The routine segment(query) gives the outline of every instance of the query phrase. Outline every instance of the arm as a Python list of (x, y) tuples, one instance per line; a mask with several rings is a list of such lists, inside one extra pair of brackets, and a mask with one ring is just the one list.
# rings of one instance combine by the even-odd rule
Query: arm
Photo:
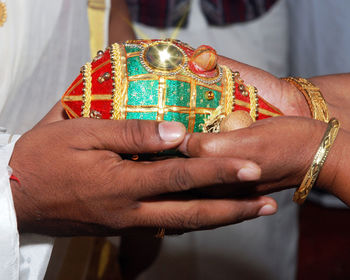
[(122, 42), (127, 40), (131, 40), (136, 38), (135, 34), (132, 27), (132, 23), (129, 12), (128, 7), (125, 0), (111, 0), (111, 11), (110, 15), (109, 36), (109, 42), (111, 43), (118, 42)]
[[(250, 160), (256, 162), (261, 168), (261, 177), (250, 189), (237, 187), (236, 192), (263, 193), (277, 191), (287, 187), (291, 187), (300, 184), (308, 169), (319, 145), (323, 134), (326, 129), (326, 124), (309, 118), (291, 117), (279, 117), (256, 122), (251, 127), (217, 135), (202, 135), (196, 134), (187, 137), (187, 142), (182, 145), (182, 150), (191, 156), (217, 156), (232, 157)], [(335, 116), (340, 120), (341, 126), (338, 136), (330, 152), (317, 182), (317, 186), (329, 190), (350, 206), (350, 189), (349, 178), (350, 170), (346, 161), (350, 154), (349, 118), (345, 115), (350, 103), (347, 92), (350, 85), (350, 74), (342, 74), (311, 78), (310, 80), (320, 88), (327, 102), (331, 117)], [(277, 101), (283, 87), (283, 94), (293, 96), (298, 94), (302, 96), (294, 87), (286, 83), (278, 90), (269, 92)], [(270, 87), (275, 78), (271, 77), (261, 83), (262, 89)]]
[(328, 107), (329, 113), (331, 117), (335, 117), (341, 122), (341, 127), (346, 129), (350, 131), (350, 120), (348, 110), (350, 103), (350, 72), (345, 74), (327, 75), (325, 76), (313, 77), (309, 79), (312, 83), (319, 87), (326, 101)]
[[(176, 147), (182, 142), (185, 132), (184, 127), (177, 123), (142, 121), (131, 120), (127, 121), (95, 120), (91, 119), (77, 119), (71, 120), (57, 121), (51, 124), (38, 126), (21, 137), (16, 144), (10, 163), (15, 175), (19, 178), (20, 184), (14, 181), (11, 184), (17, 217), (19, 232), (25, 232), (64, 236), (81, 235), (114, 235), (141, 230), (155, 234), (157, 227), (167, 227), (167, 233), (180, 232), (217, 227), (257, 216), (271, 214), (276, 211), (276, 204), (272, 199), (263, 197), (245, 200), (214, 200), (162, 198), (158, 196), (167, 193), (177, 193), (222, 182), (233, 183), (237, 180), (236, 173), (247, 165), (247, 161), (230, 159), (224, 160), (218, 158), (208, 159), (171, 159), (155, 162), (136, 162), (123, 159), (119, 154), (151, 153)], [(267, 212), (262, 209), (268, 204), (274, 210)]]
[[(249, 84), (255, 85), (259, 91), (259, 95), (272, 104), (282, 110), (285, 115), (292, 116), (296, 116), (311, 117), (310, 110), (304, 97), (294, 86), (265, 71), (249, 65), (220, 56), (219, 63), (227, 65), (229, 67), (234, 71), (238, 71), (241, 73), (241, 77)], [(350, 130), (350, 120), (346, 117), (347, 113), (347, 105), (350, 105), (350, 77), (350, 73), (340, 74), (315, 77), (308, 79), (314, 84), (319, 87), (326, 101), (331, 117), (336, 117), (340, 120), (342, 127)]]

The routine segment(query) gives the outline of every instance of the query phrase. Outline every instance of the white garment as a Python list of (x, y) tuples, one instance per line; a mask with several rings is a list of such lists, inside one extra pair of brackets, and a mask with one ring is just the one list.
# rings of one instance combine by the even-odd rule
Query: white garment
[(22, 133), (29, 129), (43, 117), (58, 100), (77, 75), (81, 66), (90, 60), (89, 45), (89, 28), (87, 14), (87, 0), (56, 0), (52, 1), (40, 0), (7, 0), (8, 20), (0, 30), (0, 111), (0, 126), (7, 127), (9, 132)]
[(7, 166), (13, 149), (13, 144), (8, 144), (10, 136), (7, 134), (1, 133), (0, 138), (0, 213), (0, 279), (18, 279), (19, 265), (19, 243), (18, 238), (16, 217), (13, 204), (11, 191), (8, 180), (10, 172)]
[[(0, 125), (8, 128), (10, 132), (23, 132), (29, 129), (44, 116), (54, 103), (58, 101), (60, 97), (79, 72), (79, 68), (89, 59), (89, 29), (87, 15), (87, 0), (57, 0), (53, 1), (41, 0), (7, 0), (8, 20), (0, 30)], [(0, 274), (0, 279), (13, 280), (30, 280), (43, 279), (52, 249), (52, 238), (35, 235), (22, 235), (19, 241), (7, 167), (13, 148), (13, 144), (0, 146)], [(4, 134), (0, 136), (0, 144), (6, 143), (10, 135)]]
[[(278, 202), (279, 210), (277, 214), (214, 230), (190, 233), (175, 237), (168, 237), (164, 239), (159, 257), (149, 270), (142, 274), (139, 279), (165, 279), (169, 280), (182, 279), (218, 280), (223, 279), (284, 279), (295, 279), (297, 250), (298, 231), (297, 206), (291, 201), (293, 190), (288, 190), (272, 195)], [(193, 1), (190, 14), (189, 26), (185, 30), (181, 30), (177, 38), (195, 47), (204, 44), (212, 45), (220, 54), (264, 69), (278, 76), (285, 76), (288, 72), (288, 34), (287, 9), (285, 1), (280, 1), (264, 16), (251, 22), (235, 24), (225, 27), (213, 27), (209, 26), (200, 12), (198, 1)], [(171, 37), (173, 29), (160, 31), (137, 23), (136, 31), (139, 29), (150, 38)]]

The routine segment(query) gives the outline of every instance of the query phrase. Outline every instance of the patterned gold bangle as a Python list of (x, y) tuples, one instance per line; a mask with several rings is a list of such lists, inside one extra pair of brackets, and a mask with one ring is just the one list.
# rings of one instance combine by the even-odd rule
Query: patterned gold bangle
[(325, 122), (329, 123), (329, 115), (327, 106), (319, 88), (314, 85), (308, 80), (303, 78), (288, 77), (281, 79), (290, 83), (296, 87), (304, 96), (308, 104), (312, 114), (312, 118)]
[(318, 177), (319, 174), (324, 164), (328, 154), (337, 136), (340, 125), (338, 119), (333, 118), (328, 122), (328, 126), (320, 145), (314, 158), (312, 163), (303, 180), (299, 188), (294, 193), (293, 201), (301, 205), (305, 200)]

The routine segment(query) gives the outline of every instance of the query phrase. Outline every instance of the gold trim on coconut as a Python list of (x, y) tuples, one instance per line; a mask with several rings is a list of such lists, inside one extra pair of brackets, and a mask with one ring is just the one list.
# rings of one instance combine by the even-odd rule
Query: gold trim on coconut
[(82, 117), (90, 118), (88, 117), (90, 117), (91, 99), (92, 101), (91, 95), (92, 79), (91, 74), (92, 70), (91, 63), (86, 63), (83, 68), (83, 74), (82, 72), (83, 78), (83, 92), (82, 99), (83, 103), (82, 110)]
[(233, 111), (234, 107), (234, 83), (233, 74), (231, 70), (226, 66), (222, 66), (222, 67), (224, 70), (224, 89), (223, 93), (225, 97), (225, 105), (224, 109), (225, 115), (228, 115)]
[(121, 53), (121, 49), (118, 43), (116, 43), (111, 46), (110, 53), (112, 65), (112, 74), (113, 82), (112, 97), (113, 101), (112, 102), (112, 106), (111, 119), (125, 119), (125, 109), (123, 105), (125, 102), (125, 96), (127, 92), (128, 85), (128, 81), (125, 77), (125, 57)]

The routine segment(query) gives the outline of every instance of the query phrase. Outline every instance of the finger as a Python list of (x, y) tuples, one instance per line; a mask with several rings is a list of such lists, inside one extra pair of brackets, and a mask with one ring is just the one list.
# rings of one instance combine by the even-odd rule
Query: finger
[(188, 231), (213, 228), (236, 223), (261, 216), (273, 215), (277, 210), (277, 205), (276, 201), (269, 197), (257, 197), (259, 198), (236, 200), (231, 199), (219, 200), (201, 200), (179, 201), (168, 201), (142, 202), (137, 209), (131, 213), (130, 220), (136, 221), (137, 225), (143, 227), (162, 227), (175, 230), (186, 230)]
[(291, 186), (300, 183), (310, 164), (319, 144), (322, 134), (324, 123), (306, 118), (296, 117), (276, 117), (255, 122), (251, 127), (225, 133), (213, 134), (195, 134), (186, 136), (184, 143), (179, 148), (179, 150), (195, 157), (231, 157), (249, 160), (254, 162), (260, 166), (262, 173), (260, 181), (263, 185), (257, 184), (257, 190), (263, 191), (270, 190), (276, 190), (282, 187)]
[(104, 120), (82, 119), (75, 119), (70, 121), (73, 128), (71, 137), (74, 137), (79, 148), (88, 149), (110, 150), (119, 153), (152, 153), (174, 148), (176, 148), (183, 140), (186, 130), (183, 124), (176, 122), (161, 122), (142, 120)]
[[(230, 158), (198, 158), (182, 159), (178, 158), (148, 163), (142, 162), (123, 161), (123, 168), (119, 172), (124, 175), (128, 169), (128, 179), (126, 187), (130, 193), (133, 192), (135, 198), (148, 197), (171, 192), (179, 192), (202, 187), (206, 187), (220, 184), (230, 184), (245, 180), (259, 180), (261, 172), (260, 167), (250, 161)], [(250, 169), (250, 173), (246, 171)]]
[(35, 127), (36, 127), (62, 120), (68, 119), (68, 117), (63, 108), (61, 104), (61, 102), (57, 102), (51, 109), (44, 117), (44, 118), (37, 123)]
[(262, 120), (254, 123), (250, 127), (224, 133), (214, 134), (195, 134), (186, 136), (184, 141), (179, 148), (180, 151), (191, 156), (197, 157), (220, 156), (244, 158), (259, 163), (268, 156), (271, 160), (282, 156), (294, 154), (294, 149), (300, 148), (300, 143), (311, 144), (317, 145), (320, 137), (308, 137), (313, 130), (315, 125), (322, 125), (322, 122), (310, 122), (308, 118), (292, 117), (276, 117)]
[(243, 128), (223, 133), (209, 134), (210, 133), (205, 134), (201, 133), (187, 134), (178, 149), (182, 153), (191, 157), (240, 157), (245, 156), (243, 157), (250, 160), (249, 154), (253, 154), (261, 147), (261, 143), (264, 143), (263, 139), (254, 136), (255, 130), (254, 131), (249, 127), (247, 128)]

